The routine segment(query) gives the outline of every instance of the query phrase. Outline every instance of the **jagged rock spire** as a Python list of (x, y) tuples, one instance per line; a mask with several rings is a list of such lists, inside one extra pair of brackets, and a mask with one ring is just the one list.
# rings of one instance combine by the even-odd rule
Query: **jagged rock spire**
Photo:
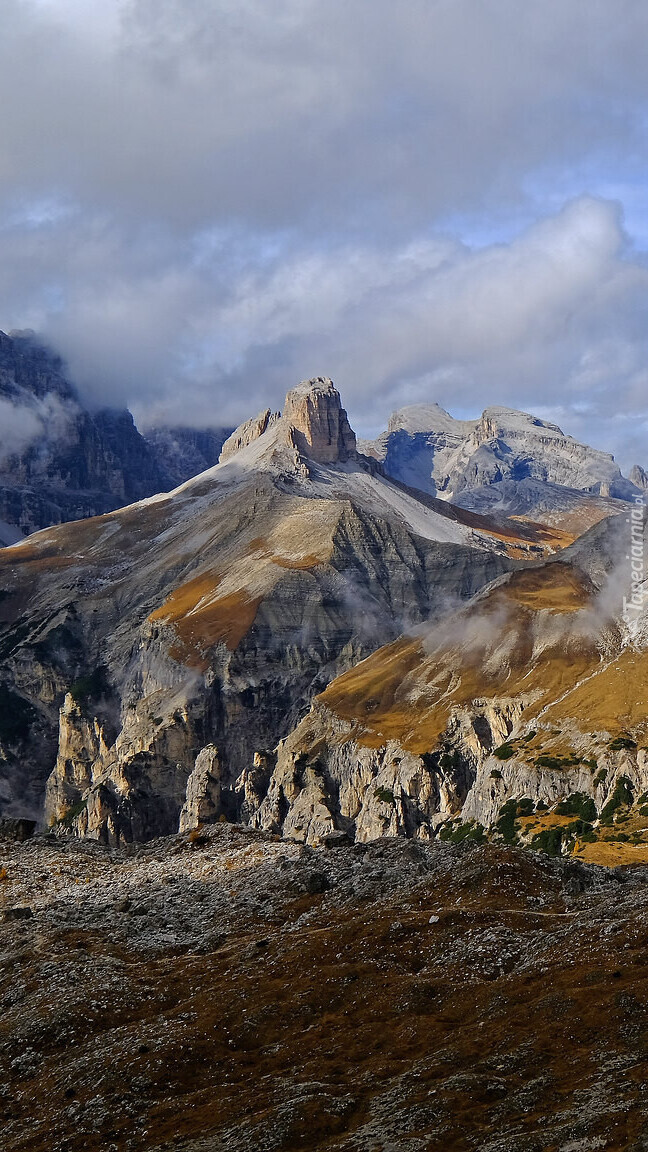
[(346, 460), (356, 452), (356, 437), (349, 424), (346, 412), (341, 406), (340, 395), (329, 378), (317, 377), (301, 383), (287, 394), (282, 418), (291, 427), (295, 445), (302, 454), (317, 462), (330, 463)]
[(329, 378), (317, 377), (300, 383), (287, 394), (283, 414), (273, 413), (268, 409), (240, 425), (224, 444), (220, 458), (221, 463), (229, 459), (240, 450), (260, 437), (274, 425), (282, 425), (281, 441), (295, 449), (303, 456), (320, 463), (334, 463), (348, 460), (356, 451), (356, 437), (349, 424), (346, 412), (341, 406), (340, 395)]

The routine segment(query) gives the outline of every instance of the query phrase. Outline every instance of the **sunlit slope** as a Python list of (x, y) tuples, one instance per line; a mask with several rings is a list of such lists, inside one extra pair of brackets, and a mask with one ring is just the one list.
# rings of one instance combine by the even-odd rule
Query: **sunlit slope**
[[(531, 719), (549, 704), (569, 710), (569, 694), (580, 681), (600, 668), (604, 649), (621, 642), (617, 626), (596, 618), (596, 589), (587, 575), (572, 565), (556, 561), (539, 568), (515, 572), (443, 624), (421, 636), (402, 639), (382, 649), (333, 682), (319, 698), (320, 703), (354, 726), (354, 737), (364, 744), (376, 747), (388, 740), (397, 740), (409, 751), (422, 753), (435, 747), (447, 726), (452, 711), (485, 697), (524, 696), (526, 716)], [(585, 685), (581, 686), (582, 699), (574, 697), (574, 709), (587, 710), (589, 697)], [(599, 689), (594, 685), (590, 692), (596, 697)], [(629, 666), (630, 655), (621, 657)]]

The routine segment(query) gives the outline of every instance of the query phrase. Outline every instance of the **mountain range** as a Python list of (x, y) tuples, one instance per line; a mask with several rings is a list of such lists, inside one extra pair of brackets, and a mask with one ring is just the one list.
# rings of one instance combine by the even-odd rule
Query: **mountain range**
[(0, 545), (12, 543), (31, 532), (56, 523), (97, 515), (175, 486), (215, 463), (229, 429), (157, 428), (145, 437), (136, 429), (131, 413), (124, 409), (87, 410), (66, 375), (62, 359), (40, 343), (32, 333), (0, 334)]
[(223, 444), (218, 464), (172, 489), (90, 519), (50, 527), (0, 552), (0, 800), (7, 815), (31, 814), (48, 825), (109, 843), (142, 840), (221, 820), (238, 821), (312, 843), (336, 832), (364, 842), (382, 835), (498, 839), (584, 854), (588, 858), (644, 851), (642, 825), (648, 770), (643, 749), (645, 714), (643, 613), (622, 619), (634, 516), (643, 516), (643, 474), (638, 467), (626, 481), (610, 456), (579, 444), (555, 426), (522, 413), (490, 408), (475, 422), (456, 421), (437, 406), (402, 410), (376, 442), (357, 442), (332, 381), (317, 377), (289, 391), (281, 414), (266, 410), (237, 428)]

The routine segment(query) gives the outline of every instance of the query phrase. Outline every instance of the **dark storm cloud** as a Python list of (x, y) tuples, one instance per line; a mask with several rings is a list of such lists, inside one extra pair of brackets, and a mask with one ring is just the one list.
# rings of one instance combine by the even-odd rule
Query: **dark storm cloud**
[[(521, 5), (518, 0), (409, 0), (398, 7), (383, 0), (146, 0), (90, 6), (71, 0), (5, 1), (0, 57), (0, 100), (11, 112), (0, 125), (0, 328), (34, 326), (61, 347), (87, 397), (128, 403), (145, 419), (235, 420), (280, 397), (298, 377), (333, 373), (357, 424), (365, 420), (369, 395), (376, 424), (396, 404), (428, 398), (474, 410), (489, 402), (560, 411), (568, 430), (623, 448), (628, 428), (640, 435), (646, 383), (646, 271), (624, 235), (621, 208), (596, 194), (614, 176), (620, 187), (634, 179), (629, 158), (645, 145), (648, 9), (638, 0), (551, 0)], [(510, 240), (472, 248), (448, 233), (463, 213)], [(562, 209), (530, 191), (554, 181), (575, 195)]]

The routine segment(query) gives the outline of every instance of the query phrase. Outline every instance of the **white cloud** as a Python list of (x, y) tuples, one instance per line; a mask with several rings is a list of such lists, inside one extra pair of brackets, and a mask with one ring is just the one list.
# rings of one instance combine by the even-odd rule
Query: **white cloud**
[[(279, 403), (286, 388), (306, 374), (333, 373), (358, 425), (385, 419), (391, 406), (428, 398), (476, 412), (486, 402), (561, 409), (569, 429), (617, 448), (631, 431), (640, 450), (646, 357), (646, 268), (624, 236), (619, 206), (595, 192), (616, 187), (634, 207), (643, 202), (632, 157), (646, 152), (648, 6), (638, 0), (589, 0), (584, 20), (582, 0), (546, 0), (541, 6), (512, 0), (410, 0), (406, 5), (364, 0), (108, 0), (98, 7), (75, 0), (5, 0), (0, 48), (0, 100), (13, 111), (0, 125), (0, 327), (34, 327), (62, 348), (86, 397), (99, 403), (130, 403), (141, 418), (235, 421), (267, 402)], [(535, 224), (506, 243), (470, 247), (444, 234), (442, 221), (463, 215), (488, 222), (536, 216)], [(589, 189), (557, 211), (557, 189)]]
[(10, 400), (0, 396), (0, 464), (5, 464), (10, 457), (20, 453), (32, 446), (46, 441), (55, 442), (63, 438), (69, 423), (76, 411), (75, 406), (53, 394), (48, 394), (43, 399)]

